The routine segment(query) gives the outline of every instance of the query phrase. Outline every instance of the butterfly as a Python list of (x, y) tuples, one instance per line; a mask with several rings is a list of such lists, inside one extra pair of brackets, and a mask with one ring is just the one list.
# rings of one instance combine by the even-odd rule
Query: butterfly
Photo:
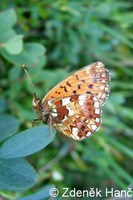
[(38, 116), (38, 120), (42, 120), (42, 122), (51, 124), (49, 128), (54, 127), (60, 132), (76, 140), (80, 141), (90, 136), (97, 130), (100, 125), (101, 121), (101, 110), (109, 94), (109, 88), (110, 74), (109, 70), (105, 68), (103, 62), (95, 62), (77, 71), (65, 79), (54, 87), (41, 101), (37, 96), (35, 92), (32, 103), (33, 108), (37, 110)]

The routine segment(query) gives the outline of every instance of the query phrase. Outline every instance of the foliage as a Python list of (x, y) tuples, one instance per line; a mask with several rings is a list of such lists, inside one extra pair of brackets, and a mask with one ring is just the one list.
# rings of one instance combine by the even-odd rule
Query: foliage
[[(73, 1), (66, 1), (62, 0), (52, 1), (26, 1), (18, 0), (7, 3), (1, 2), (0, 25), (0, 88), (1, 97), (0, 100), (0, 173), (0, 195), (8, 199), (43, 199), (49, 197), (48, 190), (56, 185), (61, 195), (63, 187), (82, 189), (97, 188), (103, 189), (103, 199), (105, 195), (105, 188), (127, 189), (133, 182), (133, 169), (131, 163), (133, 159), (132, 141), (133, 135), (133, 109), (132, 105), (133, 97), (133, 69), (133, 61), (132, 57), (133, 47), (132, 19), (133, 17), (131, 1), (117, 1), (113, 0), (95, 1)], [(79, 143), (71, 140), (59, 133), (54, 140), (55, 132), (53, 131), (52, 139), (49, 136), (48, 126), (42, 126), (31, 128), (31, 121), (36, 117), (35, 113), (31, 108), (31, 101), (33, 90), (23, 72), (21, 65), (25, 64), (32, 80), (36, 87), (38, 96), (42, 98), (53, 86), (73, 71), (96, 60), (100, 60), (110, 69), (112, 76), (110, 96), (103, 110), (103, 122), (98, 132), (92, 137)], [(29, 156), (27, 161), (22, 157)], [(46, 150), (38, 151), (47, 146)], [(38, 171), (38, 176), (35, 170), (32, 166)]]
[[(37, 174), (33, 168), (23, 157), (27, 156), (36, 152), (44, 148), (53, 140), (55, 134), (54, 130), (52, 137), (49, 137), (49, 128), (44, 126), (35, 127), (35, 128), (28, 129), (13, 136), (12, 136), (17, 130), (19, 126), (19, 121), (15, 118), (9, 115), (1, 115), (0, 118), (0, 141), (3, 142), (0, 149), (0, 189), (9, 190), (14, 190), (16, 191), (25, 189), (31, 187), (37, 180)], [(45, 135), (47, 137), (44, 137), (44, 133)]]

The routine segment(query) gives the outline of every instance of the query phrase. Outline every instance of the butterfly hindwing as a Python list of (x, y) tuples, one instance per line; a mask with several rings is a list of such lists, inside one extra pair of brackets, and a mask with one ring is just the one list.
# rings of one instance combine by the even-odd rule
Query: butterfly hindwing
[(86, 95), (82, 94), (84, 95), (75, 95), (61, 99), (51, 100), (48, 105), (52, 105), (50, 112), (51, 112), (52, 120), (53, 125), (61, 132), (65, 133), (64, 134), (73, 138), (76, 140), (81, 140), (86, 138), (90, 136), (99, 127), (100, 123), (100, 113), (101, 115), (100, 103), (96, 96), (92, 95)]

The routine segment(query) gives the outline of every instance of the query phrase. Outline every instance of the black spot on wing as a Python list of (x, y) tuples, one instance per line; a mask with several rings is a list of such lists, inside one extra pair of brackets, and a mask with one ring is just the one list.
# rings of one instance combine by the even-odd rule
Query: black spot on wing
[(76, 74), (76, 79), (79, 80), (78, 74), (77, 76)]
[(73, 87), (72, 86), (67, 80), (66, 83), (69, 87)]
[(76, 95), (76, 90), (73, 90), (73, 94)]
[(93, 88), (93, 85), (91, 84), (87, 86), (91, 89)]
[(81, 87), (79, 83), (78, 88), (79, 90)]
[(80, 81), (84, 82), (82, 83), (85, 83), (85, 80), (84, 79)]

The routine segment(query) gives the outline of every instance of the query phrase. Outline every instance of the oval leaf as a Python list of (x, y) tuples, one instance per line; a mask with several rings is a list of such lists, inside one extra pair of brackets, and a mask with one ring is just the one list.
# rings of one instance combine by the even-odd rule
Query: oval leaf
[(23, 47), (23, 39), (22, 41), (23, 36), (22, 35), (18, 35), (14, 37), (13, 38), (6, 42), (5, 46), (4, 46), (8, 52), (9, 53), (15, 55), (13, 54), (18, 54), (22, 51)]
[(33, 55), (38, 56), (44, 55), (44, 54), (46, 51), (45, 47), (42, 45), (38, 43), (32, 42), (25, 44), (25, 50)]
[(0, 97), (0, 111), (1, 113), (5, 111), (8, 107), (7, 101), (2, 97)]
[(1, 53), (3, 56), (4, 57), (9, 61), (12, 63), (16, 64), (14, 65), (19, 65), (19, 66), (23, 64), (27, 65), (28, 66), (41, 66), (39, 65), (43, 66), (43, 65), (46, 61), (46, 57), (45, 59), (44, 55), (40, 56), (35, 56), (35, 54), (31, 54), (31, 53), (26, 51), (25, 48), (25, 47), (24, 45), (23, 51), (19, 54), (14, 54), (14, 55), (9, 53), (5, 48), (1, 48)]
[(46, 198), (50, 197), (49, 191), (51, 191), (49, 190), (55, 188), (55, 186), (53, 185), (50, 186), (47, 186), (43, 188), (37, 192), (31, 195), (26, 196), (18, 199), (16, 200), (32, 200), (30, 199), (35, 200), (44, 200)]
[(9, 115), (3, 115), (1, 116), (0, 117), (0, 141), (2, 141), (14, 134), (17, 130), (19, 126), (20, 123), (19, 122), (16, 118)]
[(34, 153), (40, 150), (48, 145), (53, 140), (55, 135), (55, 131), (52, 132), (52, 136), (50, 137), (49, 127), (47, 126), (38, 126), (40, 127), (36, 127), (29, 129), (28, 129), (10, 138), (4, 142), (0, 150), (0, 157), (3, 158), (12, 158), (23, 157)]
[(0, 27), (2, 32), (6, 32), (4, 31), (10, 28), (16, 23), (17, 19), (16, 13), (13, 9), (9, 9), (9, 10), (4, 11), (0, 13)]
[(0, 159), (0, 189), (7, 190), (14, 190), (16, 191), (25, 189), (30, 187), (35, 184), (35, 183), (37, 179), (37, 174), (35, 170), (33, 168), (25, 159), (21, 158), (22, 159), (18, 158), (20, 159)]

